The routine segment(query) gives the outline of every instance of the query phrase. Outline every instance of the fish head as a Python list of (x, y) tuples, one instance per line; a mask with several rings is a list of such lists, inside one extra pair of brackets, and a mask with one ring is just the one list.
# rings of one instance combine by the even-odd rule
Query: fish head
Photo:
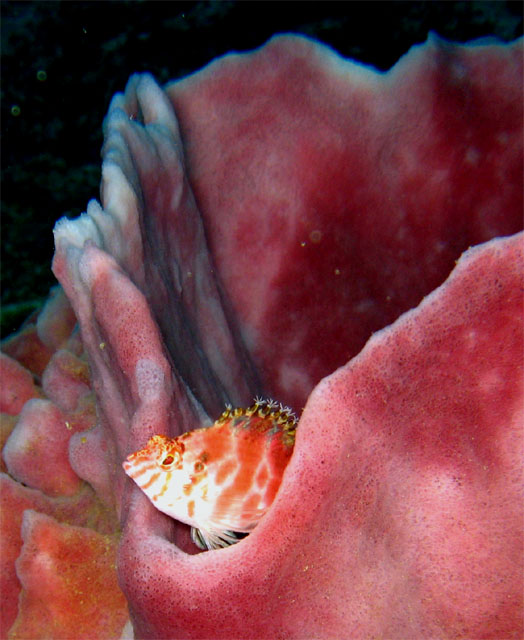
[(152, 436), (144, 448), (128, 456), (123, 463), (124, 472), (139, 486), (156, 508), (173, 518), (190, 525), (195, 525), (191, 512), (191, 496), (196, 485), (202, 485), (206, 477), (206, 466), (204, 462), (195, 458), (193, 451), (189, 450), (181, 438), (171, 438), (161, 435)]

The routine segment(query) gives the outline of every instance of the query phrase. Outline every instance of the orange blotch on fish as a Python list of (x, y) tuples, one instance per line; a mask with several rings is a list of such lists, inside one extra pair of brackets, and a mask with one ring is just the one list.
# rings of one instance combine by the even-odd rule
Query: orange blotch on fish
[(218, 465), (217, 471), (215, 477), (215, 483), (218, 485), (222, 485), (229, 478), (230, 478), (233, 472), (236, 468), (238, 464), (237, 460), (230, 459), (225, 461)]
[(266, 485), (268, 480), (268, 476), (269, 476), (267, 465), (263, 465), (258, 471), (256, 477), (256, 482), (258, 487), (262, 487)]
[(148, 481), (143, 484), (141, 488), (144, 490), (147, 489), (156, 482), (156, 480), (160, 477), (160, 473), (156, 473), (151, 476)]
[(262, 497), (259, 493), (251, 494), (249, 498), (245, 500), (244, 507), (246, 511), (251, 512), (256, 512), (259, 508), (259, 506), (262, 501)]
[(157, 435), (150, 438), (145, 448), (128, 456), (123, 465), (124, 469), (160, 511), (191, 526), (191, 538), (201, 549), (217, 549), (234, 543), (254, 528), (269, 509), (281, 484), (283, 474), (293, 452), (297, 419), (293, 412), (272, 400), (256, 398), (253, 405), (245, 409), (228, 406), (211, 427), (196, 429), (175, 438)]

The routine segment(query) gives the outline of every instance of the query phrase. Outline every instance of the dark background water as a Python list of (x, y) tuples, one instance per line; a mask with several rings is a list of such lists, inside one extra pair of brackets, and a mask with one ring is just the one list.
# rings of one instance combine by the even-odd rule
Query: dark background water
[(414, 44), (424, 42), (430, 29), (444, 37), (459, 42), (490, 35), (509, 41), (522, 35), (522, 2), (299, 2), (222, 1), (218, 2), (160, 2), (135, 0), (131, 1), (54, 2), (2, 2), (2, 105), (2, 335), (16, 329), (30, 311), (40, 305), (55, 282), (50, 267), (53, 251), (52, 227), (63, 214), (73, 218), (83, 212), (89, 199), (98, 195), (102, 122), (113, 93), (123, 90), (130, 74), (136, 71), (151, 71), (161, 83), (189, 74), (225, 52), (248, 50), (259, 46), (277, 32), (304, 33), (330, 45), (341, 54), (386, 71)]

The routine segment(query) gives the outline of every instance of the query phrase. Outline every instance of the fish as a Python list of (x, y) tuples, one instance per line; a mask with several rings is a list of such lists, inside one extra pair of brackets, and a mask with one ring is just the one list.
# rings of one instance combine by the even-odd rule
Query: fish
[(190, 526), (192, 540), (202, 550), (215, 550), (234, 544), (254, 529), (273, 503), (293, 451), (298, 420), (291, 409), (272, 400), (257, 397), (249, 408), (227, 406), (213, 425), (192, 430), (174, 438), (163, 435), (153, 435), (144, 448), (129, 455), (123, 463), (124, 471), (140, 488), (156, 508), (171, 517)]

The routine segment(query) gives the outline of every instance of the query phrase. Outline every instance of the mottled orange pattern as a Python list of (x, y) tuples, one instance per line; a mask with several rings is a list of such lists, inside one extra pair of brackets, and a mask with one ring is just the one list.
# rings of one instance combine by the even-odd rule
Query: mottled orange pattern
[(125, 470), (159, 510), (193, 527), (192, 538), (200, 548), (219, 548), (237, 541), (234, 532), (250, 532), (271, 505), (279, 488), (283, 474), (293, 451), (297, 419), (290, 409), (271, 401), (257, 398), (252, 406), (247, 409), (228, 407), (211, 427), (194, 430), (173, 439), (160, 435), (152, 436), (145, 448), (130, 455), (123, 464)]

